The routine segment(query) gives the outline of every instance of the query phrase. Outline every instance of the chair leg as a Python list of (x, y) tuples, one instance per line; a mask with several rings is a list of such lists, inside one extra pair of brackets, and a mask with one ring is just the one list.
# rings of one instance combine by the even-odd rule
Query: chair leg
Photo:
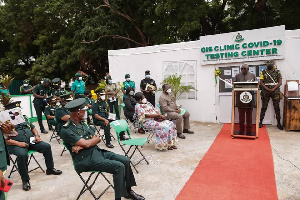
[(66, 147), (64, 147), (60, 155), (61, 157), (65, 151), (67, 151)]
[(36, 159), (34, 155), (32, 153), (29, 158), (27, 166), (28, 164), (28, 167), (32, 158), (33, 158), (38, 166), (38, 167), (35, 168), (27, 172), (29, 173), (35, 170), (40, 168), (43, 172), (44, 173), (46, 172), (44, 170)]
[(57, 134), (56, 130), (52, 129), (51, 128), (52, 134), (50, 138), (50, 142), (49, 140), (50, 143), (52, 139), (55, 138), (60, 145), (60, 138)]
[[(78, 174), (80, 178), (84, 184), (84, 185), (79, 194), (77, 198), (77, 200), (79, 199), (81, 195), (82, 195), (88, 190), (94, 198), (96, 200), (100, 199), (100, 197), (104, 195), (107, 190), (111, 187), (114, 189), (113, 185), (111, 183), (105, 176), (102, 172), (98, 172), (90, 185), (88, 184), (91, 180), (92, 176), (97, 172), (91, 172), (87, 180), (83, 180), (85, 179), (78, 173)], [(96, 196), (92, 190), (92, 188), (94, 185), (100, 174), (101, 174), (104, 179), (106, 180), (109, 185), (102, 191), (98, 197), (96, 197)]]
[(9, 154), (9, 158), (13, 165), (13, 166), (8, 177), (9, 178), (10, 178), (13, 172), (18, 171), (18, 168), (16, 163), (16, 159), (14, 160), (12, 159), (10, 155)]

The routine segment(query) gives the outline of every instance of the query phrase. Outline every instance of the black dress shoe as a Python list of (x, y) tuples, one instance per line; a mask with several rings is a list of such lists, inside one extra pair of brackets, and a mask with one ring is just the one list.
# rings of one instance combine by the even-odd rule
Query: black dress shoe
[(193, 134), (194, 132), (195, 131), (191, 131), (187, 129), (185, 129), (184, 128), (183, 133)]
[(129, 195), (125, 197), (126, 199), (139, 200), (144, 200), (146, 199), (142, 196), (138, 194), (136, 194), (133, 190), (129, 190), (131, 191), (127, 194)]
[(283, 128), (281, 124), (279, 122), (277, 125), (278, 129), (283, 130)]
[(47, 169), (46, 171), (46, 175), (58, 175), (62, 174), (62, 171), (60, 170), (58, 170), (54, 168), (50, 169)]
[(180, 139), (185, 139), (186, 137), (181, 133), (177, 133), (177, 137), (182, 138)]
[(29, 181), (24, 181), (22, 182), (23, 188), (24, 191), (29, 191), (31, 188)]
[(110, 148), (114, 148), (114, 147), (111, 143), (107, 143), (109, 144), (106, 144), (106, 147)]
[(42, 129), (41, 133), (47, 134), (48, 132), (49, 131), (43, 130)]
[(263, 126), (262, 122), (259, 123), (259, 128), (262, 128)]

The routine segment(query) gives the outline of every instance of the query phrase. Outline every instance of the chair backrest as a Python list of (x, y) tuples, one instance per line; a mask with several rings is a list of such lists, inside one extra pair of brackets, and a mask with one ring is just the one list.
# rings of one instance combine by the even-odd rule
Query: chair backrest
[(63, 141), (63, 146), (67, 149), (71, 156), (72, 160), (73, 166), (76, 172), (77, 172), (74, 162), (72, 155), (70, 151), (66, 146), (64, 142)]
[(126, 104), (122, 103), (120, 104), (123, 110), (124, 110), (125, 106), (125, 105)]
[(160, 111), (161, 115), (162, 113), (160, 104), (157, 104), (156, 107), (158, 107)]
[(113, 128), (115, 131), (117, 136), (118, 142), (120, 142), (120, 138), (119, 134), (122, 132), (127, 132), (129, 138), (131, 138), (130, 136), (129, 127), (127, 121), (123, 119), (119, 120), (116, 120), (110, 123), (110, 124)]

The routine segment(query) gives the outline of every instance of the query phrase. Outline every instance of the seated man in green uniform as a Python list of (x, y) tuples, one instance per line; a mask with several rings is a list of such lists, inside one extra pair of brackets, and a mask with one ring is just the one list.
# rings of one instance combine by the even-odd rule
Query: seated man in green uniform
[(56, 126), (55, 116), (56, 104), (56, 99), (52, 96), (47, 98), (48, 104), (45, 108), (45, 113), (44, 111), (47, 121), (47, 122), (49, 126), (49, 130), (51, 130), (53, 126), (55, 130)]
[[(34, 125), (28, 121), (28, 117), (24, 116), (25, 122), (22, 123), (15, 126), (15, 131), (19, 134), (13, 138), (6, 141), (8, 148), (9, 153), (17, 156), (17, 166), (22, 180), (23, 186), (23, 190), (27, 191), (31, 189), (30, 182), (29, 184), (28, 166), (27, 161), (28, 163), (28, 150), (34, 150), (38, 152), (43, 154), (47, 168), (46, 173), (48, 175), (59, 175), (63, 172), (55, 169), (53, 160), (51, 148), (50, 144), (43, 142), (40, 137)], [(5, 106), (5, 109), (11, 109), (16, 107), (20, 107), (20, 101), (15, 102)], [(30, 142), (30, 138), (34, 138), (34, 140)]]
[(64, 88), (61, 88), (61, 82), (60, 78), (54, 78), (52, 81), (52, 88), (51, 93), (56, 99), (59, 98), (61, 97), (59, 96), (66, 94), (66, 92)]
[(42, 114), (44, 111), (47, 104), (47, 99), (45, 99), (49, 96), (51, 96), (51, 92), (50, 81), (48, 78), (44, 78), (42, 84), (35, 86), (33, 92), (33, 96), (35, 97), (33, 101), (34, 107), (35, 108), (39, 126), (40, 126), (40, 129), (41, 133), (48, 133), (48, 131), (46, 131), (43, 125), (42, 118)]
[(92, 106), (95, 102), (96, 101), (92, 98), (92, 94), (90, 90), (86, 90), (84, 94), (85, 94), (86, 104), (87, 108), (88, 106), (87, 115), (87, 123), (89, 124), (91, 123), (90, 118), (91, 115), (92, 117)]
[(33, 88), (30, 84), (29, 86), (29, 80), (27, 79), (26, 78), (23, 82), (23, 84), (20, 88), (20, 94), (31, 94), (34, 88), (34, 86)]
[[(7, 165), (9, 165), (9, 159), (6, 144), (3, 135), (12, 131), (14, 127), (12, 124), (7, 123), (3, 123), (1, 126), (0, 133), (0, 185), (3, 186), (5, 185), (4, 171), (5, 172), (7, 168)], [(5, 196), (4, 192), (0, 191), (0, 200), (5, 200)]]
[(111, 139), (110, 128), (110, 122), (108, 118), (109, 112), (108, 106), (106, 101), (105, 100), (105, 93), (103, 89), (101, 89), (96, 91), (98, 98), (96, 102), (92, 105), (92, 114), (93, 120), (95, 125), (100, 126), (105, 129), (104, 130), (105, 138), (106, 142), (106, 146), (109, 148), (113, 148), (114, 146), (110, 143)]
[(115, 194), (115, 199), (119, 200), (123, 197), (136, 200), (144, 200), (144, 197), (135, 193), (131, 188), (132, 186), (136, 186), (135, 179), (130, 164), (130, 159), (124, 156), (116, 154), (115, 153), (100, 149), (97, 145), (101, 140), (99, 136), (95, 134), (94, 129), (84, 122), (84, 117), (86, 108), (84, 99), (77, 99), (70, 102), (65, 106), (70, 112), (70, 119), (63, 127), (61, 131), (61, 136), (73, 159), (75, 168), (78, 173), (92, 171), (99, 171), (113, 174), (113, 178)]
[(82, 74), (80, 73), (76, 73), (75, 75), (76, 79), (74, 83), (73, 83), (71, 87), (72, 95), (73, 99), (82, 98), (86, 97), (84, 96), (85, 88), (85, 82), (83, 80)]
[(57, 124), (57, 129), (58, 135), (60, 135), (60, 131), (63, 125), (67, 122), (70, 117), (69, 112), (65, 107), (65, 106), (69, 101), (73, 100), (70, 93), (65, 95), (60, 96), (61, 100), (60, 105), (56, 108), (55, 112), (55, 116)]

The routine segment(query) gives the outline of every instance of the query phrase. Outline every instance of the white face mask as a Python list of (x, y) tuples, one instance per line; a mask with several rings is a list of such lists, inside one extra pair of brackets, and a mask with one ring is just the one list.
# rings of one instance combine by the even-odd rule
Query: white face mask
[(150, 78), (150, 75), (145, 75), (145, 78)]
[(56, 105), (59, 106), (60, 106), (60, 102), (57, 102)]
[(78, 81), (79, 79), (81, 82), (82, 78), (83, 77), (78, 77)]
[(105, 98), (105, 95), (101, 95), (100, 97), (102, 101), (103, 100), (104, 102)]
[(41, 84), (45, 83), (43, 82), (45, 81), (41, 81)]
[(142, 101), (143, 104), (146, 104), (147, 103), (147, 99), (145, 97)]
[(129, 94), (129, 95), (134, 96), (135, 92), (134, 94), (134, 91), (130, 91)]
[(23, 84), (25, 88), (26, 86), (27, 88), (28, 84)]
[(169, 94), (172, 92), (170, 87), (169, 89), (165, 91)]
[(130, 79), (131, 78), (126, 78), (126, 82), (127, 80), (129, 83)]

